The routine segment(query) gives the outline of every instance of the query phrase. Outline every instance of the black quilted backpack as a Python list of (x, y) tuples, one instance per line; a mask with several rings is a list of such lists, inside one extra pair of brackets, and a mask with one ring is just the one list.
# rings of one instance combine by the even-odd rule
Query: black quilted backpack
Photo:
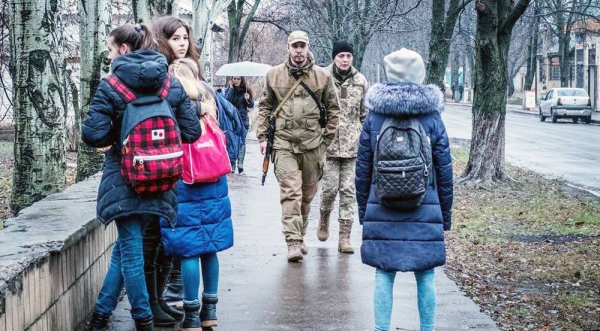
[(407, 119), (390, 117), (384, 121), (378, 137), (374, 156), (375, 188), (375, 195), (381, 204), (390, 208), (406, 210), (414, 209), (420, 206), (426, 194), (428, 185), (432, 174), (432, 153), (429, 138), (418, 120), (413, 118)]

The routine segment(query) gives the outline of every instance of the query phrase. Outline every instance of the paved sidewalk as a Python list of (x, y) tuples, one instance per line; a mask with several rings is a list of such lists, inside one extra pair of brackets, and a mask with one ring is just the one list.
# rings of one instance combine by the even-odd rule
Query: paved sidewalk
[[(265, 186), (260, 185), (262, 158), (259, 154), (256, 138), (252, 135), (249, 140), (244, 174), (229, 175), (230, 196), (232, 203), (235, 234), (235, 247), (219, 254), (221, 272), (218, 309), (219, 327), (215, 331), (295, 330), (337, 330), (344, 331), (373, 330), (373, 290), (375, 269), (361, 263), (360, 254), (342, 255), (337, 252), (337, 222), (332, 222), (332, 232), (328, 242), (317, 241), (316, 235), (319, 195), (313, 203), (307, 238), (309, 253), (301, 263), (291, 264), (286, 261), (286, 248), (281, 231), (278, 183), (270, 169)], [(438, 301), (436, 331), (476, 330), (481, 331), (498, 330), (494, 322), (486, 315), (446, 276), (442, 267), (436, 270)], [(418, 315), (416, 295), (416, 285), (413, 275), (404, 273), (397, 276), (395, 287), (391, 330), (418, 330)], [(126, 331), (135, 330), (125, 298), (114, 313), (113, 330)], [(353, 245), (358, 250), (361, 240), (360, 227), (356, 221), (352, 238)], [(337, 213), (331, 219), (337, 219)]]

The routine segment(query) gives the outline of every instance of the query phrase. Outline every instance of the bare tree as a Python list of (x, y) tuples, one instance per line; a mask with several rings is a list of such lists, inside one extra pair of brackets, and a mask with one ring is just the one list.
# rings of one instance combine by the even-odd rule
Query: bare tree
[(590, 11), (591, 8), (599, 9), (597, 0), (537, 0), (542, 1), (542, 18), (546, 24), (545, 25), (549, 30), (558, 40), (558, 53), (560, 68), (560, 74), (561, 86), (565, 87), (569, 86), (571, 69), (570, 56), (571, 46), (570, 48), (571, 34), (575, 23), (587, 17), (594, 18)]
[[(79, 0), (78, 4), (79, 20), (80, 54), (81, 71), (80, 75), (81, 109), (75, 109), (75, 125), (79, 129), (81, 121), (87, 117), (92, 99), (101, 79), (109, 70), (106, 47), (107, 39), (107, 33), (111, 25), (111, 8), (109, 0)], [(77, 173), (76, 180), (80, 181), (101, 170), (103, 162), (103, 154), (81, 142), (78, 147), (77, 165)]]
[(429, 60), (427, 67), (426, 82), (437, 85), (442, 89), (444, 86), (444, 77), (450, 51), (450, 47), (454, 33), (456, 23), (459, 15), (462, 11), (472, 0), (449, 0), (448, 6), (446, 0), (433, 0), (431, 19), (431, 33), (429, 45)]
[(11, 52), (10, 71), (14, 87), (15, 145), (15, 161), (13, 180), (13, 187), (10, 205), (13, 214), (50, 194), (61, 191), (65, 186), (66, 153), (65, 148), (66, 97), (65, 90), (63, 47), (63, 29), (62, 20), (63, 2), (58, 0), (8, 0), (9, 25)]
[(460, 182), (476, 180), (486, 182), (500, 181), (506, 179), (505, 166), (505, 134), (507, 59), (513, 27), (528, 7), (531, 0), (521, 0), (516, 3), (512, 0), (476, 0), (477, 22), (475, 81), (475, 92), (472, 110), (472, 135), (469, 160)]
[(173, 15), (173, 4), (174, 0), (132, 0), (132, 6), (134, 18), (136, 22), (142, 21), (145, 22), (150, 22), (151, 18), (155, 16), (168, 15)]
[(200, 63), (205, 80), (210, 84), (212, 79), (212, 51), (213, 43), (212, 32), (216, 18), (220, 16), (228, 7), (233, 0), (192, 0), (193, 14), (193, 21), (192, 25), (195, 37), (202, 49)]
[[(227, 10), (228, 14), (229, 28), (229, 51), (228, 62), (230, 63), (240, 61), (240, 50), (245, 40), (250, 24), (252, 21), (260, 3), (260, 0), (254, 0), (254, 3), (250, 5), (244, 0), (232, 0)], [(246, 13), (244, 9), (247, 4), (250, 7)]]
[[(329, 61), (333, 42), (339, 40), (346, 40), (354, 44), (354, 66), (361, 69), (365, 51), (373, 36), (380, 32), (388, 31), (391, 24), (408, 15), (421, 5), (422, 0), (367, 0), (363, 1), (347, 0), (333, 0), (329, 1), (317, 0), (279, 0), (274, 6), (277, 10), (270, 15), (260, 16), (254, 21), (273, 24), (286, 32), (300, 28), (308, 31), (311, 39), (311, 49), (315, 54), (316, 58)], [(299, 13), (294, 17), (289, 17), (282, 13)], [(395, 31), (396, 35), (409, 32), (407, 31)], [(420, 28), (414, 27), (415, 31)]]
[(9, 74), (9, 62), (10, 54), (8, 26), (8, 3), (2, 0), (0, 10), (0, 123), (5, 121), (12, 120), (12, 83), (7, 79)]

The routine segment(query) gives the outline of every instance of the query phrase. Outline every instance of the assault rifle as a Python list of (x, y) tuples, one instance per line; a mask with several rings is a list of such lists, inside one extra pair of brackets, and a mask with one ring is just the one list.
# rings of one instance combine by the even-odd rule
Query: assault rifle
[(271, 160), (272, 155), (274, 138), (275, 134), (275, 125), (276, 117), (273, 113), (269, 118), (268, 128), (267, 135), (267, 144), (262, 168), (263, 172), (261, 183), (262, 186), (264, 186), (269, 167), (269, 164)]

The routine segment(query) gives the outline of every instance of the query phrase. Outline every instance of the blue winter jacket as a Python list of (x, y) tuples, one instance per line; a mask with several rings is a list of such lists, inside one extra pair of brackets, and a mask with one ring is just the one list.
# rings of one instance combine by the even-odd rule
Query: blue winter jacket
[[(444, 230), (450, 230), (453, 195), (453, 183), (452, 164), (448, 137), (440, 115), (444, 107), (443, 95), (436, 85), (400, 84), (376, 84), (369, 89), (365, 97), (365, 105), (370, 111), (365, 120), (360, 138), (357, 161), (355, 182), (360, 222), (363, 226), (363, 243), (361, 247), (362, 263), (387, 271), (421, 271), (445, 264)], [(405, 211), (387, 208), (380, 204), (375, 195), (375, 186), (373, 180), (373, 164), (374, 152), (379, 132), (385, 119), (394, 116), (413, 117), (418, 119), (430, 138), (435, 179), (430, 182), (425, 198), (421, 205), (415, 210)]]
[(233, 229), (231, 217), (231, 204), (228, 195), (227, 176), (222, 176), (217, 182), (202, 184), (186, 184), (180, 180), (177, 185), (179, 202), (177, 223), (173, 229), (165, 219), (161, 219), (161, 233), (166, 254), (171, 256), (188, 257), (194, 257), (209, 253), (219, 252), (233, 246)]
[[(120, 133), (123, 115), (127, 104), (122, 98), (106, 81), (102, 79), (96, 91), (90, 107), (88, 116), (83, 123), (82, 132), (82, 139), (88, 145), (96, 148), (111, 147), (105, 154), (102, 178), (99, 186), (97, 202), (97, 218), (106, 225), (116, 218), (127, 217), (131, 215), (149, 214), (167, 218), (171, 223), (176, 221), (177, 195), (173, 190), (150, 196), (141, 196), (136, 193), (131, 186), (124, 184), (120, 170), (122, 154)], [(112, 62), (112, 72), (137, 95), (156, 94), (162, 85), (167, 76), (167, 64), (165, 56), (150, 50), (139, 50), (120, 56)], [(181, 132), (182, 141), (189, 143), (197, 140), (201, 132), (198, 118), (180, 82), (175, 78), (171, 78), (171, 87), (167, 99), (174, 113)]]
[(243, 143), (247, 133), (247, 130), (242, 123), (238, 112), (235, 106), (225, 99), (225, 97), (220, 93), (215, 93), (215, 100), (217, 105), (219, 125), (225, 134), (226, 138), (226, 146), (228, 153), (229, 159), (233, 161), (238, 159), (241, 145)]

